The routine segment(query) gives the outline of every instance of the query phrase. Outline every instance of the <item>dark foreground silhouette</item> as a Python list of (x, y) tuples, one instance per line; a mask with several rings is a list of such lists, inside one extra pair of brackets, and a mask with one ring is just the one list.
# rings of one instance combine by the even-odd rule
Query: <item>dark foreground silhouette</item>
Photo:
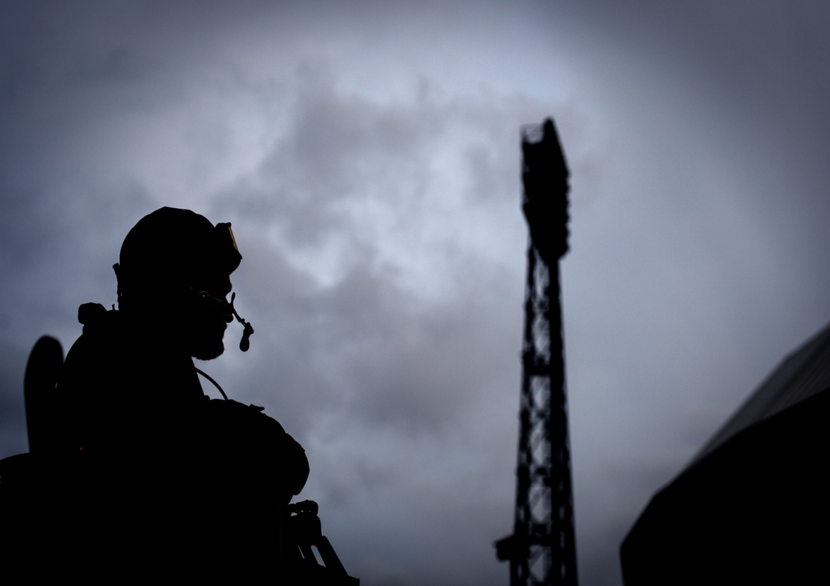
[[(207, 219), (188, 210), (163, 208), (143, 218), (127, 235), (116, 267), (119, 310), (88, 303), (78, 309), (83, 332), (64, 360), (58, 341), (44, 336), (31, 353), (25, 386), (31, 452), (0, 461), (1, 575), (27, 581), (76, 578), (96, 582), (120, 582), (128, 579), (225, 580), (235, 583), (267, 580), (273, 583), (358, 583), (346, 573), (321, 531), (315, 503), (288, 504), (304, 487), (310, 469), (303, 449), (276, 421), (263, 413), (263, 408), (227, 400), (211, 400), (204, 394), (192, 357), (208, 360), (223, 354), (223, 332), (234, 316), (245, 325), (244, 350), (254, 329), (238, 316), (227, 296), (231, 289), (230, 275), (242, 261), (229, 224), (212, 225)], [(317, 562), (311, 548), (315, 547), (324, 564)]]
[(830, 325), (780, 364), (693, 460), (676, 478), (655, 494), (621, 545), (622, 574), (626, 586), (752, 584), (830, 584), (830, 567), (827, 562), (828, 537), (827, 528), (830, 523), (830, 476), (826, 473), (830, 441)]

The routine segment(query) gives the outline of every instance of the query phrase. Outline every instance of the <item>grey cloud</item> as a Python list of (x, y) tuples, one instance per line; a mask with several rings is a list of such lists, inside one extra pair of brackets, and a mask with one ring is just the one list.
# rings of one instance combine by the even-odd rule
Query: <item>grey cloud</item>
[(343, 337), (342, 346), (335, 359), (344, 365), (349, 380), (358, 385), (356, 399), (351, 407), (360, 419), (371, 425), (390, 425), (396, 430), (410, 432), (422, 430), (435, 433), (452, 428), (467, 409), (477, 393), (493, 391), (489, 382), (505, 365), (488, 363), (483, 356), (499, 355), (489, 345), (501, 345), (502, 336), (507, 332), (498, 332), (494, 335), (487, 331), (493, 325), (481, 319), (483, 304), (474, 300), (440, 306), (422, 305), (417, 299), (399, 295), (373, 303), (376, 293), (364, 291), (367, 281), (377, 287), (366, 274), (356, 274), (358, 289), (351, 293), (352, 283), (347, 282), (345, 288), (332, 291), (335, 296), (360, 299), (362, 310), (342, 313), (360, 329)]
[[(502, 367), (500, 363), (482, 363), (481, 355), (493, 352), (479, 346), (487, 340), (501, 340), (502, 331), (492, 331), (492, 309), (486, 307), (500, 292), (464, 288), (464, 296), (444, 305), (431, 305), (397, 288), (398, 269), (376, 264), (377, 251), (384, 243), (361, 233), (361, 221), (345, 214), (335, 223), (326, 219), (338, 203), (378, 199), (388, 209), (409, 206), (418, 195), (395, 190), (408, 179), (426, 178), (429, 149), (446, 135), (458, 108), (454, 105), (442, 111), (434, 105), (417, 103), (392, 108), (334, 93), (330, 72), (322, 71), (314, 83), (320, 90), (308, 96), (309, 89), (298, 90), (301, 115), (253, 176), (243, 178), (222, 197), (220, 207), (257, 229), (257, 241), (248, 243), (260, 252), (277, 245), (265, 242), (265, 233), (276, 224), (304, 236), (289, 237), (283, 246), (319, 246), (335, 232), (343, 232), (345, 245), (353, 249), (342, 279), (332, 288), (317, 289), (308, 281), (301, 293), (290, 293), (292, 280), (274, 276), (271, 288), (262, 282), (263, 290), (280, 290), (280, 294), (306, 299), (303, 310), (281, 311), (278, 317), (270, 310), (271, 322), (308, 320), (291, 332), (302, 340), (304, 331), (321, 331), (325, 335), (313, 343), (320, 368), (339, 382), (340, 392), (355, 396), (351, 407), (364, 421), (377, 425), (385, 420), (403, 429), (438, 429), (453, 422), (466, 398)], [(430, 278), (477, 282), (487, 281), (480, 259), (468, 254), (448, 267), (442, 267)], [(501, 163), (491, 158), (469, 173), (471, 184), (484, 185), (473, 192), (493, 192), (493, 185), (480, 184), (480, 174), (500, 178)], [(282, 259), (272, 256), (273, 267), (266, 266), (263, 255), (257, 251), (259, 279), (287, 269)], [(378, 182), (390, 186), (390, 191), (364, 193), (357, 188)], [(478, 120), (492, 112), (480, 104)], [(413, 222), (428, 222), (426, 215), (409, 218)], [(417, 124), (420, 119), (432, 120), (424, 129)], [(506, 124), (493, 124), (500, 135)], [(280, 301), (274, 297), (268, 301), (274, 308)], [(486, 335), (476, 334), (477, 329), (489, 330)], [(389, 166), (402, 172), (390, 173)]]
[[(369, 15), (369, 3), (347, 8), (263, 3), (20, 3), (3, 3), (0, 40), (0, 197), (0, 249), (4, 358), (0, 367), (1, 455), (25, 447), (19, 378), (29, 349), (39, 333), (58, 333), (66, 347), (79, 332), (74, 311), (84, 301), (114, 302), (113, 262), (128, 227), (159, 204), (188, 205), (215, 221), (233, 221), (245, 260), (233, 277), (240, 312), (258, 328), (247, 356), (234, 349), (241, 332), (229, 328), (226, 356), (205, 366), (235, 398), (261, 404), (306, 445), (313, 460), (309, 494), (323, 505), (324, 527), (365, 584), (505, 583), (506, 566), (497, 566), (489, 542), (509, 532), (512, 509), (525, 233), (518, 207), (518, 126), (555, 114), (572, 170), (572, 251), (562, 264), (579, 547), (583, 583), (618, 584), (616, 545), (650, 494), (669, 479), (777, 360), (830, 317), (827, 311), (827, 134), (826, 8), (795, 2), (678, 5), (593, 2), (574, 7), (522, 4), (473, 15), (459, 3), (448, 13), (387, 5)], [(370, 81), (382, 87), (387, 78), (410, 84), (384, 98), (363, 89), (351, 68), (385, 50), (396, 51)], [(485, 62), (483, 78), (459, 90), (442, 70), (467, 75)], [(509, 76), (495, 73), (498, 59), (514, 64)], [(240, 146), (253, 158), (236, 161)]]

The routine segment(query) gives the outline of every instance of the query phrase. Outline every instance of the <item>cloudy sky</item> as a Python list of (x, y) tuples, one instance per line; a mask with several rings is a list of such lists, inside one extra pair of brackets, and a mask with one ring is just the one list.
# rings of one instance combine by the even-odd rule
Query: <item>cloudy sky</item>
[[(236, 399), (261, 405), (306, 447), (313, 471), (302, 497), (319, 501), (323, 526), (349, 571), (367, 586), (507, 584), (508, 566), (496, 562), (492, 542), (512, 531), (526, 234), (520, 211), (519, 127), (555, 117), (571, 169), (571, 252), (561, 261), (579, 566), (583, 585), (620, 585), (617, 546), (654, 491), (671, 479), (782, 357), (830, 320), (830, 282), (824, 265), (830, 240), (830, 164), (830, 8), (807, 1), (531, 1), (307, 2), (0, 1), (0, 458), (27, 450), (21, 383), (27, 354), (39, 335), (50, 333), (68, 348), (80, 332), (76, 306), (88, 301), (115, 303), (114, 264), (123, 236), (140, 217), (163, 205), (192, 208), (214, 221), (232, 221), (244, 261), (233, 277), (238, 309), (256, 328), (250, 353), (235, 349), (242, 328), (229, 329), (226, 355), (202, 366)], [(151, 389), (136, 401), (159, 401)]]

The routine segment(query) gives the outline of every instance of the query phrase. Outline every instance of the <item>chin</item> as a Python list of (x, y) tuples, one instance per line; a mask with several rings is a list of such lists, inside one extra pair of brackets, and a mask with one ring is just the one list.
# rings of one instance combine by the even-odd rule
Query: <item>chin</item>
[(193, 350), (192, 356), (200, 360), (210, 360), (219, 357), (225, 351), (224, 344), (220, 339), (218, 345), (201, 345)]

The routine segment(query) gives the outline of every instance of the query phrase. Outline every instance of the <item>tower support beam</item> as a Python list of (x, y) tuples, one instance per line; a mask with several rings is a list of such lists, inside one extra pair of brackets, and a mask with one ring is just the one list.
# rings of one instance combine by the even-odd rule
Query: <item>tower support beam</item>
[(522, 354), (522, 378), (514, 533), (496, 543), (497, 558), (510, 561), (510, 586), (577, 585), (574, 519), (564, 367), (564, 353), (560, 296), (559, 260), (567, 251), (568, 170), (552, 119), (547, 119), (542, 126), (523, 130), (522, 135), (524, 195), (522, 205), (530, 233), (527, 257), (528, 264), (525, 300), (525, 320)]

